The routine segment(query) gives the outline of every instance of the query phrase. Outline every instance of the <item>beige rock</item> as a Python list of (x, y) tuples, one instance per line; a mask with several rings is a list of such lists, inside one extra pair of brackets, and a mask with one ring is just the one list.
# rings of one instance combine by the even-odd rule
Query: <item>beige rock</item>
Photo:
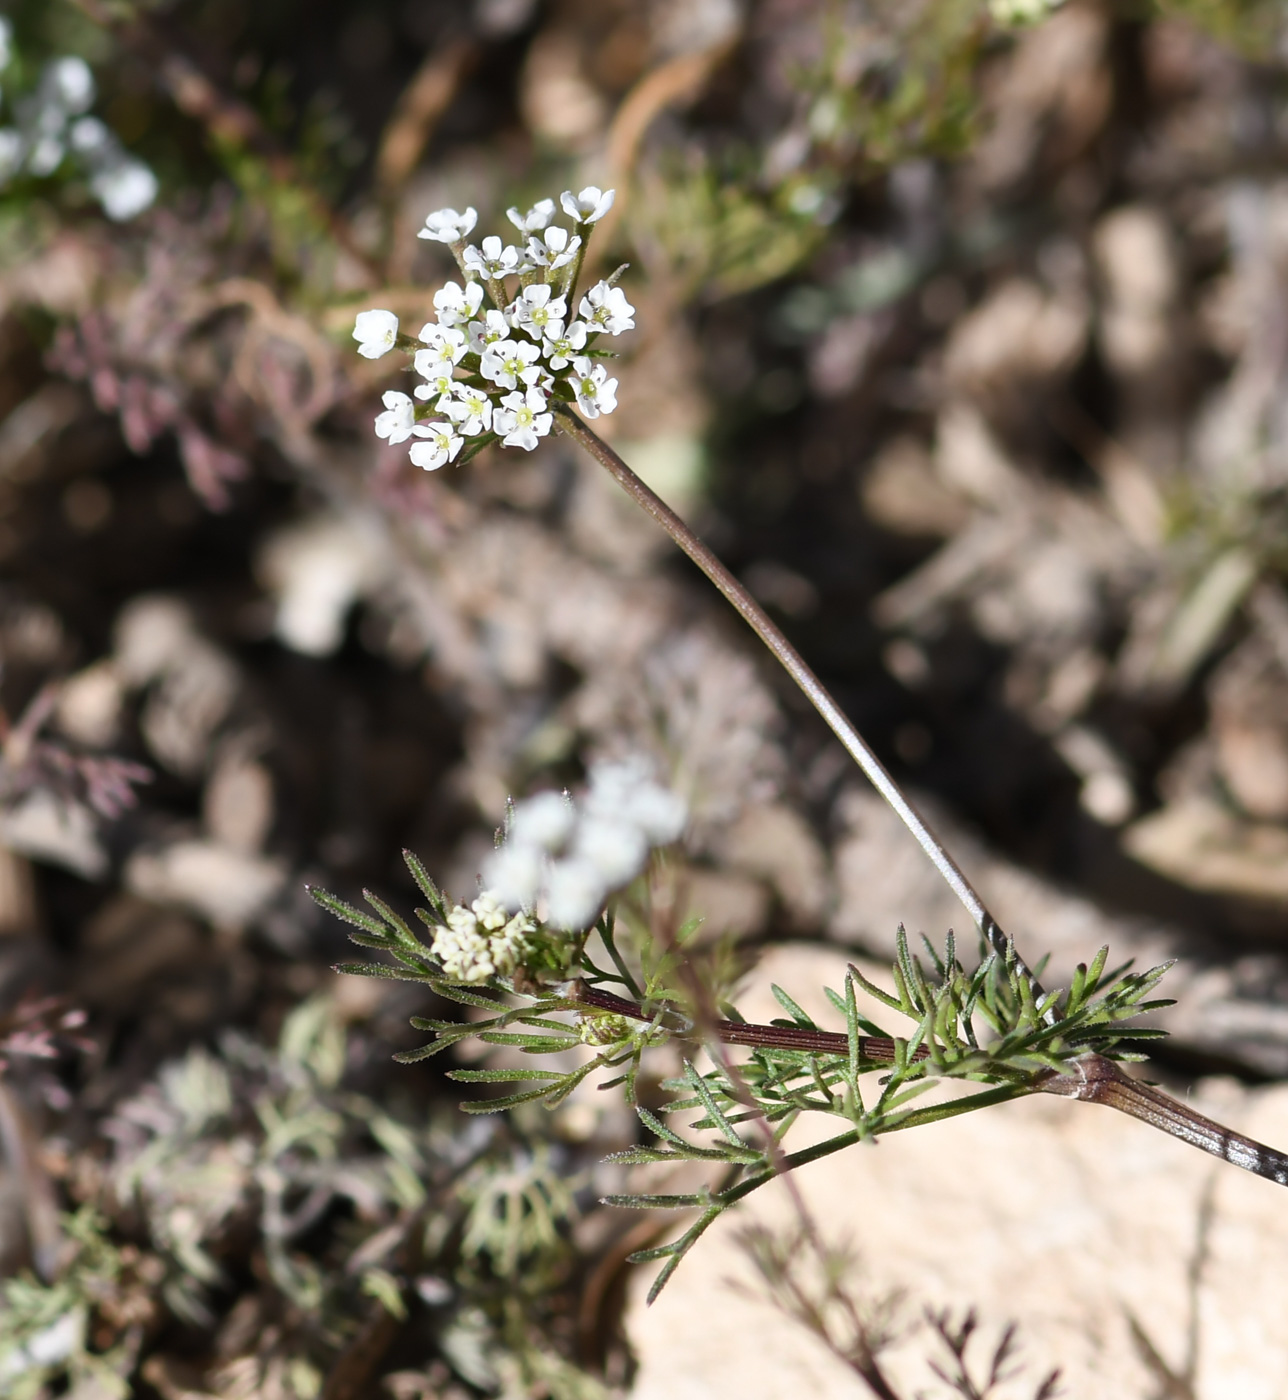
[(1284, 704), (1285, 671), (1269, 638), (1255, 632), (1222, 662), (1208, 687), (1218, 768), (1227, 787), (1244, 811), (1254, 818), (1273, 821), (1288, 820), (1288, 711)]
[(520, 101), (525, 121), (531, 130), (558, 147), (575, 150), (583, 148), (605, 130), (608, 119), (607, 105), (602, 95), (583, 73), (581, 47), (572, 35), (554, 30), (542, 35), (531, 45), (521, 80)]
[(88, 879), (101, 879), (108, 869), (108, 856), (98, 839), (97, 824), (93, 813), (85, 804), (72, 800), (63, 800), (46, 789), (36, 789), (0, 814), (0, 844), (29, 857), (64, 867)]
[(199, 965), (203, 955), (203, 939), (191, 920), (125, 893), (110, 897), (83, 929), (76, 993), (95, 1007), (128, 1005), (141, 984), (161, 974), (172, 980), (176, 974)]
[(179, 840), (156, 851), (137, 851), (126, 864), (123, 883), (133, 892), (154, 903), (184, 907), (202, 916), (218, 927), (242, 927), (254, 919), (283, 888), (288, 874), (284, 863), (250, 854), (204, 840)]
[(1087, 328), (1087, 307), (1069, 296), (1049, 294), (1033, 282), (1015, 278), (1002, 284), (957, 324), (945, 349), (944, 370), (950, 383), (966, 395), (992, 390), (1013, 379), (1029, 381), (1048, 377), (1068, 370), (1083, 346)]
[(726, 934), (749, 936), (760, 932), (765, 925), (769, 902), (767, 889), (760, 881), (738, 873), (690, 867), (683, 872), (680, 896), (682, 909), (686, 918), (696, 917), (702, 919), (701, 936), (704, 941)]
[(292, 650), (308, 656), (328, 656), (338, 649), (343, 639), (345, 618), (355, 602), (379, 587), (387, 575), (388, 562), (376, 533), (361, 517), (343, 518), (320, 514), (289, 525), (270, 536), (261, 547), (256, 562), (256, 572), (274, 596), (276, 607), (275, 632), (280, 641)]
[[(1282, 1325), (1288, 1292), (1280, 1262), (1288, 1241), (1283, 1189), (1237, 1170), (1109, 1110), (1038, 1097), (887, 1138), (874, 1146), (848, 1149), (799, 1171), (793, 1182), (825, 1242), (851, 1238), (863, 1261), (853, 1285), (863, 1299), (906, 1289), (905, 1317), (914, 1329), (890, 1351), (887, 1370), (902, 1394), (926, 1393), (931, 1338), (918, 1322), (923, 1305), (977, 1308), (986, 1336), (1016, 1321), (1027, 1379), (1001, 1394), (1028, 1397), (1045, 1371), (1061, 1366), (1064, 1395), (1132, 1400), (1161, 1393), (1132, 1332), (1133, 1319), (1167, 1366), (1182, 1376), (1193, 1328), (1199, 1342), (1196, 1373), (1188, 1393), (1206, 1400), (1270, 1400), (1281, 1395), (1288, 1370), (1288, 1333)], [(751, 1221), (790, 1227), (797, 1208), (783, 1185), (774, 1183), (715, 1224), (650, 1309), (643, 1302), (654, 1268), (645, 1266), (633, 1282), (627, 1326), (640, 1360), (635, 1400), (700, 1400), (737, 1394), (745, 1400), (863, 1395), (865, 1387), (812, 1335), (756, 1296), (758, 1277), (735, 1237)], [(1208, 1112), (1267, 1141), (1288, 1143), (1288, 1088), (1248, 1092), (1227, 1082), (1210, 1082), (1195, 1095)], [(797, 946), (772, 950), (757, 973), (758, 994), (739, 1003), (749, 1018), (773, 1015), (766, 984), (780, 981), (813, 1012), (808, 989), (840, 978), (837, 956)]]
[(881, 450), (860, 483), (861, 500), (867, 516), (882, 527), (896, 532), (917, 535), (953, 535), (966, 521), (967, 509), (960, 496), (947, 488), (936, 472), (928, 452), (918, 440), (909, 435), (895, 438)]
[(1254, 899), (1288, 901), (1288, 830), (1280, 825), (1245, 821), (1213, 800), (1196, 797), (1171, 804), (1137, 822), (1125, 833), (1124, 846), (1137, 860), (1191, 888), (1231, 894)]
[(90, 748), (105, 748), (114, 743), (118, 737), (124, 688), (111, 663), (103, 660), (80, 671), (65, 681), (59, 694), (56, 713), (57, 726), (71, 739)]
[(831, 895), (827, 858), (821, 844), (799, 811), (782, 804), (749, 807), (726, 836), (722, 854), (727, 863), (770, 881), (794, 921), (805, 926), (822, 918)]
[(37, 910), (35, 884), (30, 863), (25, 857), (0, 845), (0, 938), (21, 937), (29, 936), (37, 931), (38, 914)]
[(233, 748), (220, 756), (203, 792), (203, 814), (206, 827), (215, 842), (240, 852), (252, 855), (261, 849), (275, 818), (272, 778), (265, 766)]

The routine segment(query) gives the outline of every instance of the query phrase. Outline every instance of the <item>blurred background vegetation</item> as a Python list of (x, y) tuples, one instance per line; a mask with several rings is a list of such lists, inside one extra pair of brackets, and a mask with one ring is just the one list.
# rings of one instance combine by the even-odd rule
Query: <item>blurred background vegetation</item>
[(598, 1160), (639, 1131), (604, 1095), (494, 1121), (462, 1120), (440, 1069), (390, 1066), (418, 1000), (333, 976), (344, 938), (302, 894), (305, 881), (410, 901), (403, 845), (464, 895), (508, 796), (577, 782), (591, 757), (643, 749), (689, 794), (694, 816), (679, 893), (747, 967), (771, 940), (884, 953), (901, 917), (941, 934), (943, 905), (905, 909), (883, 828), (827, 737), (645, 520), (559, 442), (426, 476), (370, 434), (372, 407), (398, 373), (352, 354), (353, 314), (372, 305), (423, 318), (449, 264), (415, 234), (431, 208), (476, 204), (490, 230), (504, 208), (593, 182), (619, 191), (594, 252), (603, 270), (624, 261), (639, 325), (624, 353), (613, 442), (769, 606), (877, 748), (1020, 901), (1030, 927), (999, 911), (1031, 957), (1161, 947), (1181, 959), (1168, 1073), (1288, 1077), (1288, 957), (1288, 395), (1288, 34), (1282, 5), (1231, 0), (593, 0), (14, 0), (0, 84), (0, 1141), (1, 1387), (18, 1396), (590, 1395), (627, 1388), (634, 1363), (620, 1316), (637, 1223), (594, 1204), (617, 1180)]

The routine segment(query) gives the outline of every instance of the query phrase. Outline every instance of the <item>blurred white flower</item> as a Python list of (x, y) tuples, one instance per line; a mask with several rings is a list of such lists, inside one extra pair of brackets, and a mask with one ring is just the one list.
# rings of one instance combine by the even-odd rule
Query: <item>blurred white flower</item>
[(515, 805), (504, 843), (484, 864), (483, 879), (507, 909), (540, 910), (547, 923), (564, 930), (579, 931), (589, 927), (613, 892), (623, 888), (646, 868), (651, 848), (671, 843), (682, 833), (688, 811), (682, 798), (654, 781), (649, 760), (640, 757), (600, 764), (591, 769), (587, 794), (579, 803), (563, 794), (544, 792)]
[(490, 854), (483, 863), (482, 878), (509, 909), (534, 909), (540, 893), (544, 869), (544, 852), (542, 847), (511, 840)]
[(530, 387), (523, 391), (516, 391), (505, 395), (493, 413), (493, 429), (502, 439), (503, 445), (520, 447), (528, 451), (535, 450), (540, 437), (548, 435), (553, 424), (553, 415), (546, 410), (546, 398), (539, 388)]
[(423, 439), (414, 443), (409, 451), (412, 463), (428, 471), (436, 470), (456, 458), (465, 440), (456, 433), (454, 424), (435, 422), (418, 426), (416, 432)]
[(90, 188), (110, 219), (117, 222), (124, 222), (142, 213), (154, 203), (159, 189), (157, 178), (149, 167), (137, 160), (124, 158), (95, 173), (90, 182)]
[(992, 17), (996, 23), (1007, 26), (1018, 26), (1035, 23), (1048, 15), (1062, 4), (1064, 0), (989, 0), (989, 9)]
[(385, 411), (377, 416), (374, 427), (377, 436), (395, 445), (411, 437), (415, 430), (415, 407), (411, 397), (396, 391), (387, 391), (382, 395)]
[(386, 310), (375, 309), (357, 313), (353, 337), (359, 342), (358, 353), (368, 358), (379, 358), (395, 347), (399, 324), (398, 317)]
[(591, 768), (588, 790), (584, 802), (587, 812), (596, 818), (617, 819), (637, 825), (652, 845), (668, 845), (682, 834), (688, 815), (687, 804), (678, 794), (654, 781), (652, 763), (642, 755), (636, 755), (622, 760), (602, 762)]
[(600, 871), (589, 860), (569, 859), (555, 863), (548, 874), (545, 890), (546, 920), (555, 927), (570, 931), (581, 931), (590, 926), (601, 911), (608, 891)]
[(608, 379), (605, 365), (593, 361), (587, 357), (579, 357), (573, 361), (574, 375), (571, 381), (578, 407), (587, 418), (595, 419), (602, 413), (611, 413), (616, 409), (617, 378)]
[(453, 208), (444, 208), (430, 213), (425, 220), (425, 226), (417, 233), (419, 238), (451, 244), (461, 242), (473, 229), (477, 221), (477, 211), (471, 207), (460, 213)]
[(36, 177), (44, 177), (53, 173), (61, 163), (66, 153), (63, 143), (56, 135), (40, 135), (33, 144), (26, 160), (27, 169)]
[(507, 210), (507, 216), (521, 234), (529, 234), (543, 230), (548, 226), (555, 213), (554, 200), (544, 198), (523, 214), (514, 206)]
[(42, 93), (48, 101), (60, 104), (66, 113), (74, 115), (86, 111), (93, 102), (95, 95), (95, 85), (92, 73), (85, 61), (76, 56), (66, 56), (55, 60), (48, 66), (42, 78)]
[(594, 819), (587, 815), (579, 825), (573, 849), (574, 858), (586, 862), (596, 870), (604, 887), (610, 889), (624, 886), (642, 870), (648, 859), (649, 841), (639, 827), (626, 820), (609, 817)]
[(19, 132), (11, 128), (2, 128), (0, 132), (0, 181), (4, 181), (12, 177), (21, 167), (24, 154), (24, 142)]
[[(6, 18), (0, 15), (0, 71), (7, 67), (12, 57), (12, 23)], [(553, 202), (551, 202), (551, 212), (553, 213)]]
[(580, 315), (593, 325), (615, 336), (634, 327), (634, 308), (627, 300), (621, 289), (602, 280), (589, 289), (582, 299), (579, 309)]
[(576, 809), (567, 794), (544, 792), (516, 805), (508, 834), (509, 842), (521, 846), (534, 846), (546, 851), (556, 851), (568, 841), (576, 824)]
[(583, 188), (575, 197), (570, 190), (561, 195), (560, 203), (565, 213), (579, 223), (587, 224), (596, 222), (610, 210), (615, 198), (615, 190), (602, 191), (594, 185)]
[(112, 134), (102, 121), (94, 117), (81, 117), (70, 126), (69, 136), (71, 148), (79, 154), (91, 154), (102, 150), (114, 144)]

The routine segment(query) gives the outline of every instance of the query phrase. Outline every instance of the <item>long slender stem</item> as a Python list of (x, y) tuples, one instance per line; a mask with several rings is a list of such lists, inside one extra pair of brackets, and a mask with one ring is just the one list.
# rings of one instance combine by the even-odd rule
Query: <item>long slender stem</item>
[[(1072, 1073), (1059, 1075), (1047, 1070), (1028, 1083), (1011, 1083), (961, 1101), (954, 1113), (1038, 1091), (1113, 1108), (1179, 1140), (1280, 1185), (1288, 1185), (1288, 1155), (1224, 1127), (1183, 1103), (1127, 1075), (1116, 1063), (1099, 1054), (1087, 1053), (1072, 1062)], [(842, 1056), (850, 1053), (847, 1034), (806, 1028), (736, 1022), (720, 1019), (705, 1028), (725, 1044)], [(578, 985), (572, 999), (580, 1005), (648, 1022), (650, 1015), (640, 1004), (583, 984)], [(895, 1062), (895, 1041), (886, 1037), (860, 1036), (857, 1048), (862, 1059), (882, 1065)], [(806, 1153), (783, 1157), (779, 1170), (785, 1170), (815, 1159)], [(858, 1139), (858, 1134), (847, 1134), (826, 1144), (832, 1151)], [(894, 1126), (915, 1126), (919, 1120), (915, 1113)], [(929, 1057), (924, 1046), (911, 1057), (918, 1061)], [(936, 1118), (944, 1116), (939, 1108), (931, 1110)]]
[(1072, 1074), (1052, 1076), (1036, 1086), (1043, 1092), (1111, 1107), (1215, 1156), (1280, 1185), (1288, 1185), (1288, 1155), (1230, 1130), (1156, 1089), (1129, 1077), (1113, 1062), (1097, 1054), (1085, 1054), (1074, 1061)]
[[(879, 793), (901, 820), (957, 897), (990, 945), (1004, 957), (1012, 944), (972, 885), (873, 751), (798, 652), (741, 583), (683, 521), (631, 469), (620, 456), (568, 409), (560, 405), (557, 418), (560, 429), (599, 462), (631, 497), (654, 518), (742, 616), (807, 697)], [(1028, 980), (1036, 1001), (1044, 994), (1039, 982), (1021, 958), (1016, 969)]]

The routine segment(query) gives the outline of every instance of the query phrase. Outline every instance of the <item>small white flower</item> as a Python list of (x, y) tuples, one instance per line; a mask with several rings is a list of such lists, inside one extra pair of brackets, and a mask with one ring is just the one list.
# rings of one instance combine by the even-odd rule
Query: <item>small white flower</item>
[(555, 337), (548, 333), (543, 341), (542, 352), (552, 370), (559, 370), (571, 363), (585, 347), (587, 336), (587, 328), (584, 322), (575, 321)]
[(91, 70), (83, 60), (74, 56), (66, 56), (53, 61), (46, 70), (41, 83), (49, 94), (52, 100), (60, 104), (68, 113), (77, 114), (86, 111), (93, 102), (95, 95), (95, 85)]
[(488, 886), (510, 910), (532, 908), (535, 904), (540, 890), (543, 871), (542, 853), (537, 849), (527, 845), (510, 842), (492, 852), (483, 863), (482, 876)]
[(11, 128), (2, 128), (0, 132), (0, 181), (8, 180), (21, 166), (24, 153), (24, 142), (19, 132)]
[(392, 390), (384, 393), (382, 399), (386, 410), (375, 418), (375, 434), (395, 445), (411, 437), (415, 430), (415, 407), (411, 398), (405, 394)]
[(436, 470), (456, 458), (465, 440), (456, 433), (453, 423), (435, 422), (418, 426), (415, 432), (425, 440), (415, 442), (410, 449), (411, 462), (427, 471)]
[(69, 131), (70, 147), (79, 154), (88, 155), (102, 151), (114, 143), (111, 133), (104, 123), (97, 118), (91, 116), (80, 118), (72, 124)]
[(471, 321), (467, 327), (469, 348), (475, 353), (482, 355), (489, 346), (508, 338), (511, 328), (509, 321), (504, 312), (494, 309), (488, 309), (483, 322)]
[(480, 928), (492, 933), (499, 932), (511, 918), (508, 910), (495, 892), (485, 889), (472, 904), (472, 910)]
[(573, 859), (558, 862), (551, 868), (546, 885), (546, 919), (551, 925), (572, 932), (578, 932), (590, 926), (603, 907), (608, 891), (597, 868), (588, 860)]
[(538, 362), (540, 352), (536, 346), (527, 342), (504, 340), (488, 346), (481, 358), (481, 373), (483, 377), (502, 387), (513, 390), (518, 388), (519, 383), (530, 386), (537, 380), (542, 372)]
[(154, 203), (159, 189), (158, 179), (150, 168), (137, 159), (124, 158), (99, 171), (91, 178), (90, 188), (109, 218), (116, 222), (125, 222), (142, 213)]
[(617, 378), (608, 379), (606, 367), (586, 357), (579, 357), (573, 361), (573, 376), (570, 381), (576, 397), (577, 404), (585, 416), (592, 419), (615, 410)]
[(439, 324), (445, 327), (456, 327), (476, 316), (484, 295), (482, 284), (470, 282), (463, 287), (454, 281), (448, 281), (434, 296), (433, 300)]
[(541, 341), (548, 334), (557, 337), (562, 334), (564, 318), (567, 310), (566, 297), (552, 297), (552, 288), (545, 284), (534, 284), (523, 289), (514, 304), (513, 317), (515, 324), (521, 327), (536, 341)]
[[(528, 935), (535, 931), (535, 926), (525, 914), (519, 913), (507, 920), (502, 928), (489, 939), (489, 952), (499, 974), (509, 976), (523, 963), (531, 948)], [(480, 901), (475, 901), (476, 909)]]
[(579, 305), (579, 314), (596, 327), (607, 331), (614, 336), (634, 327), (634, 308), (627, 300), (621, 288), (601, 280), (589, 289)]
[(546, 406), (545, 396), (539, 389), (529, 388), (525, 391), (516, 391), (504, 396), (493, 414), (493, 431), (502, 437), (502, 445), (520, 447), (527, 451), (534, 450), (540, 437), (550, 434), (554, 415), (543, 411)]
[(594, 223), (604, 216), (612, 207), (615, 196), (615, 190), (602, 191), (599, 187), (589, 186), (584, 188), (575, 196), (568, 190), (561, 195), (560, 203), (565, 213), (571, 218), (582, 224)]
[(451, 368), (460, 362), (469, 349), (465, 333), (457, 328), (440, 326), (430, 323), (421, 329), (419, 338), (428, 348), (416, 352), (413, 363), (417, 372), (429, 379), (435, 367)]
[(651, 763), (644, 757), (635, 756), (623, 760), (596, 764), (590, 772), (588, 789), (584, 802), (586, 813), (597, 818), (626, 821), (638, 827), (652, 845), (665, 845), (677, 839), (682, 834), (687, 818), (687, 806), (682, 797), (653, 780)]
[(487, 392), (479, 388), (458, 384), (453, 385), (454, 397), (440, 402), (438, 406), (456, 425), (459, 432), (464, 436), (475, 436), (488, 430), (491, 425), (493, 406)]
[(477, 921), (471, 911), (461, 906), (457, 906), (447, 915), (447, 926), (437, 929), (431, 947), (431, 952), (440, 962), (447, 977), (456, 981), (480, 984), (495, 975), (496, 969), (492, 959), (488, 939), (478, 930)]
[(535, 236), (530, 238), (528, 244), (528, 254), (535, 266), (556, 270), (572, 261), (583, 241), (579, 235), (569, 238), (568, 232), (560, 226), (546, 230), (544, 240)]
[(446, 922), (448, 929), (457, 934), (467, 936), (478, 932), (478, 919), (474, 911), (465, 905), (456, 905), (447, 915)]
[(548, 226), (555, 214), (554, 200), (544, 199), (536, 204), (523, 215), (515, 206), (507, 210), (507, 216), (521, 234), (529, 234), (543, 230)]
[(61, 163), (66, 153), (62, 142), (56, 135), (38, 135), (27, 157), (27, 168), (34, 176), (43, 177), (52, 174)]
[(473, 245), (468, 246), (463, 254), (466, 267), (485, 279), (497, 279), (531, 270), (532, 264), (526, 260), (520, 250), (512, 245), (503, 245), (499, 236), (490, 236), (483, 239), (481, 250)]
[(573, 855), (592, 864), (607, 888), (614, 889), (626, 886), (645, 868), (649, 855), (649, 843), (643, 832), (627, 820), (599, 820), (586, 812), (579, 825)]
[[(455, 386), (451, 365), (439, 363), (428, 367), (430, 371), (426, 383), (416, 386), (413, 391), (416, 398), (425, 401), (433, 401), (436, 411), (446, 411), (446, 400), (450, 398)], [(431, 351), (418, 352), (417, 359), (422, 355), (433, 355)]]
[(375, 309), (359, 313), (356, 318), (353, 336), (359, 342), (358, 353), (368, 358), (379, 358), (395, 347), (399, 324), (398, 317), (386, 310)]
[(553, 792), (543, 792), (516, 805), (508, 835), (509, 842), (551, 852), (557, 850), (569, 839), (576, 821), (576, 810), (568, 796)]
[(419, 238), (450, 244), (461, 242), (473, 229), (477, 221), (477, 211), (471, 207), (460, 213), (451, 208), (444, 208), (430, 213), (425, 220), (425, 226), (417, 233)]

